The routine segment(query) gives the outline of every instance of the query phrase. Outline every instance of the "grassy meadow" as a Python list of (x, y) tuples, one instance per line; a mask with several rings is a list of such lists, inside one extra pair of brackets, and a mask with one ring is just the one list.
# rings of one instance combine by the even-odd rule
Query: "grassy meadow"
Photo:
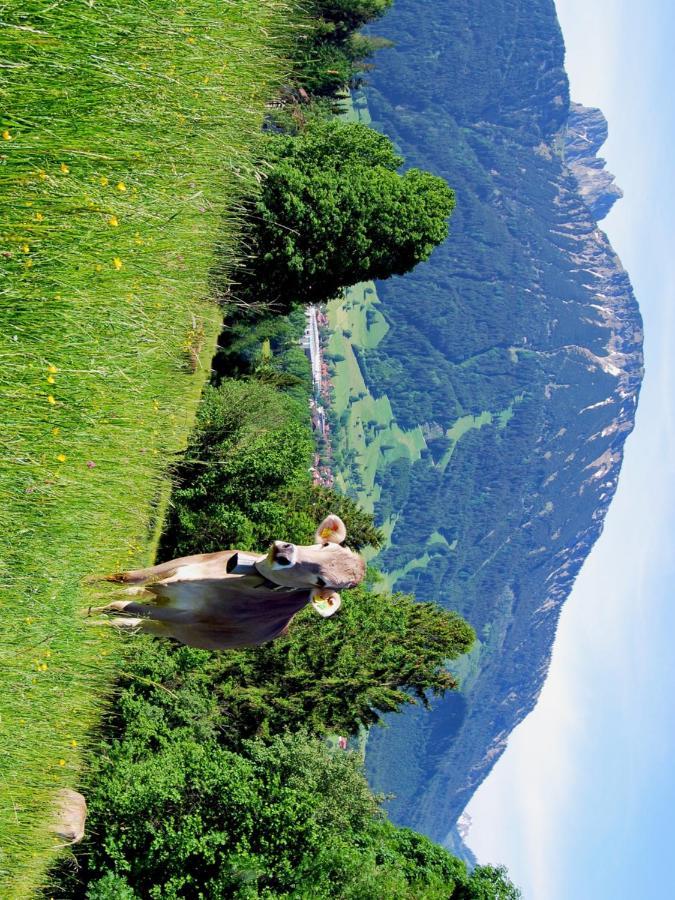
[(56, 850), (56, 839), (47, 831), (57, 788), (77, 786), (90, 728), (96, 721), (124, 646), (110, 630), (90, 626), (83, 614), (89, 605), (107, 601), (110, 589), (90, 582), (90, 576), (145, 564), (152, 558), (169, 490), (168, 466), (186, 441), (220, 325), (213, 265), (225, 270), (235, 260), (238, 210), (256, 185), (255, 155), (265, 106), (284, 76), (283, 54), (295, 16), (291, 0), (187, 0), (183, 4), (159, 0), (29, 1), (0, 6), (0, 395), (2, 399), (0, 454), (0, 895), (4, 898), (32, 896)]

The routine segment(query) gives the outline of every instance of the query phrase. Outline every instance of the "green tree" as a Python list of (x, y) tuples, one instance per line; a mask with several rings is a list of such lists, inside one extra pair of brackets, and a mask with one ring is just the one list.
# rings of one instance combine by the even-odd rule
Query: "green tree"
[(392, 0), (314, 0), (307, 5), (311, 17), (308, 30), (296, 44), (294, 55), (298, 81), (303, 88), (315, 97), (334, 97), (348, 85), (358, 83), (358, 74), (366, 68), (365, 60), (379, 47), (388, 46), (391, 42), (355, 33), (359, 28), (383, 14), (391, 4)]
[(309, 900), (458, 900), (515, 900), (518, 896), (501, 869), (479, 870), (469, 877), (464, 863), (420, 834), (391, 825), (382, 814), (354, 754), (330, 751), (323, 743), (304, 734), (281, 735), (269, 741), (246, 741), (236, 753), (181, 732), (153, 753), (139, 754), (129, 741), (112, 743), (105, 754), (93, 760), (89, 799), (89, 821), (98, 841), (76, 850), (78, 866), (63, 864), (51, 892), (77, 900), (201, 900), (208, 898), (260, 898), (291, 897)]
[(319, 620), (311, 610), (304, 611), (293, 621), (288, 639), (269, 643), (236, 661), (236, 691), (229, 688), (227, 674), (233, 660), (219, 657), (222, 705), (246, 733), (278, 733), (293, 722), (300, 722), (314, 733), (356, 733), (360, 726), (378, 723), (384, 713), (400, 710), (405, 705), (417, 703), (428, 705), (428, 695), (440, 695), (457, 686), (444, 664), (469, 650), (476, 635), (462, 618), (432, 603), (419, 603), (407, 595), (373, 591), (368, 585), (343, 593), (342, 609), (329, 620)]
[(279, 135), (269, 136), (266, 155), (270, 169), (248, 222), (245, 236), (252, 260), (250, 267), (242, 274), (239, 295), (246, 304), (264, 302), (278, 310), (286, 310), (295, 302), (317, 302), (335, 297), (342, 288), (360, 281), (403, 274), (428, 257), (435, 246), (447, 237), (447, 221), (454, 205), (454, 194), (443, 180), (414, 168), (400, 174), (401, 161), (388, 138), (363, 125), (331, 121), (315, 121), (297, 136)]
[(213, 735), (228, 747), (237, 748), (244, 737), (278, 734), (299, 725), (317, 735), (332, 733), (356, 734), (360, 726), (379, 722), (381, 715), (415, 703), (428, 704), (428, 698), (456, 687), (456, 681), (446, 668), (446, 662), (470, 650), (475, 632), (459, 616), (431, 603), (416, 603), (411, 596), (376, 592), (367, 586), (344, 593), (341, 611), (329, 619), (320, 619), (310, 608), (295, 617), (288, 636), (257, 648), (214, 654), (155, 641), (142, 647), (116, 706), (118, 714), (135, 732), (135, 741), (151, 750), (185, 727), (198, 730), (203, 739)]

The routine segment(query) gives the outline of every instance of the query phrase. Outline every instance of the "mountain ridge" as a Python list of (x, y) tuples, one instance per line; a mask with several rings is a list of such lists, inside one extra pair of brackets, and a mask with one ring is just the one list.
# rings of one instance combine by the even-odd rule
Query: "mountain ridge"
[[(387, 400), (398, 432), (425, 434), (415, 454), (389, 445), (378, 450), (376, 489), (358, 499), (370, 499), (391, 540), (377, 561), (398, 588), (455, 608), (472, 622), (480, 638), (475, 652), (457, 667), (463, 690), (434, 703), (432, 714), (411, 710), (391, 720), (389, 730), (373, 732), (368, 746), (367, 767), (374, 789), (397, 794), (389, 803), (390, 816), (439, 840), (453, 840), (452, 825), (505, 748), (511, 730), (533, 708), (546, 676), (560, 608), (598, 534), (617, 485), (625, 438), (632, 428), (642, 374), (641, 319), (627, 274), (597, 222), (608, 200), (581, 188), (579, 170), (597, 155), (603, 132), (601, 114), (570, 109), (562, 37), (550, 0), (457, 3), (422, 8), (421, 0), (400, 0), (375, 29), (396, 44), (380, 54), (365, 93), (374, 124), (395, 140), (409, 164), (444, 175), (458, 194), (449, 241), (411, 275), (377, 284), (377, 297), (361, 304), (364, 316), (384, 320), (376, 341), (353, 341), (359, 370), (375, 402)], [(356, 418), (360, 401), (351, 396), (335, 417)]]

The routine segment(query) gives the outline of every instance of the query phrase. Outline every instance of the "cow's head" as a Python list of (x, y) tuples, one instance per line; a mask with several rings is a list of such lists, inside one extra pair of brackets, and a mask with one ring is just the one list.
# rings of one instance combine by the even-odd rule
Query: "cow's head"
[(329, 515), (319, 526), (315, 535), (316, 544), (304, 546), (277, 541), (273, 542), (265, 559), (256, 563), (257, 570), (268, 579), (281, 586), (292, 588), (308, 588), (312, 594), (312, 604), (317, 612), (324, 617), (332, 615), (340, 607), (340, 596), (337, 590), (355, 587), (365, 577), (365, 563), (356, 553), (340, 545), (346, 539), (346, 528), (342, 520), (336, 515)]

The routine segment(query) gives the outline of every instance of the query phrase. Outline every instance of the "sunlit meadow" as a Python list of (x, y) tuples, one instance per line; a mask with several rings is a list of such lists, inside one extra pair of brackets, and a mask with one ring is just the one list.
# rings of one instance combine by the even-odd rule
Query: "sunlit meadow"
[(243, 197), (256, 186), (255, 155), (265, 105), (284, 75), (283, 52), (293, 14), (291, 0), (191, 0), (180, 5), (162, 0), (29, 0), (0, 5), (0, 388), (2, 399), (0, 487), (0, 896), (30, 897), (53, 855), (57, 840), (47, 832), (55, 790), (76, 785), (88, 738), (124, 646), (115, 634), (86, 622), (87, 606), (106, 601), (106, 588), (88, 581), (91, 576), (141, 564), (150, 560), (168, 493), (167, 467), (186, 440), (220, 324), (212, 283), (213, 264), (230, 265), (236, 252), (237, 213)]

